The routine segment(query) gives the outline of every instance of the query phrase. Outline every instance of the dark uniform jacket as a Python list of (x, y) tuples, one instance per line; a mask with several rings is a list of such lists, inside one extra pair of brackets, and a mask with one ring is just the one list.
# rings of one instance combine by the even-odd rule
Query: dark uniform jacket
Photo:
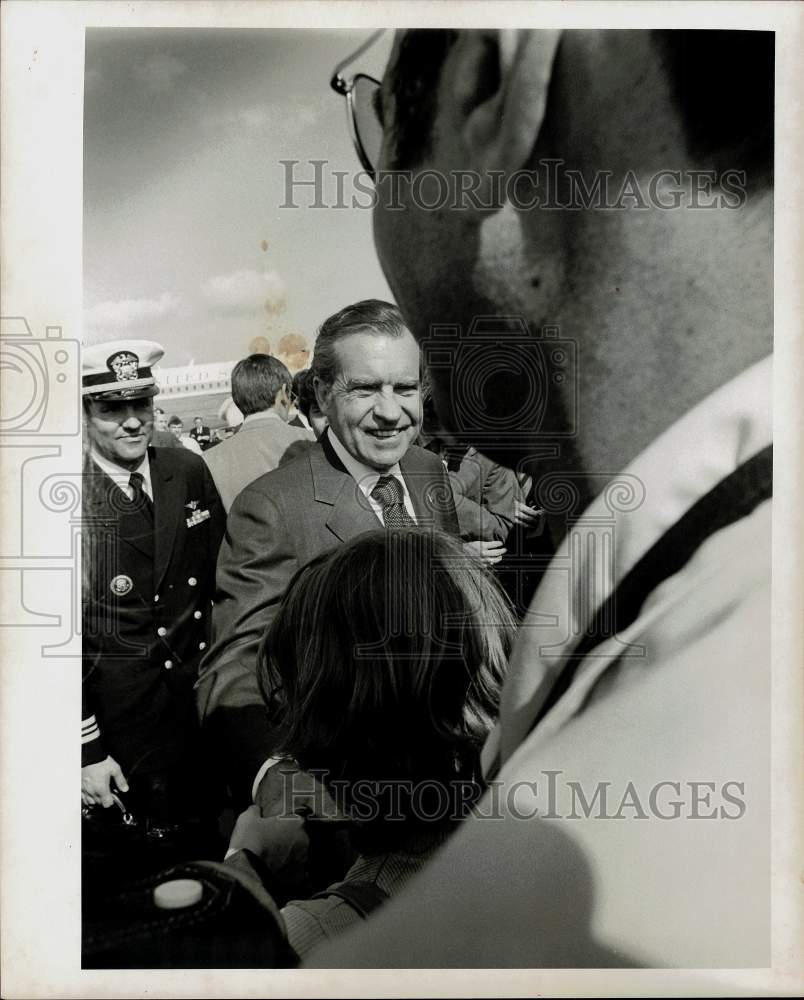
[(84, 575), (82, 764), (87, 765), (112, 755), (128, 778), (177, 767), (192, 751), (198, 728), (192, 689), (209, 637), (215, 563), (225, 523), (221, 503), (204, 461), (185, 449), (148, 448), (153, 496), (153, 524), (93, 462), (84, 485)]
[[(212, 648), (204, 662), (199, 683), (199, 710), (203, 721), (215, 730), (221, 756), (231, 764), (230, 785), (239, 798), (249, 798), (250, 786), (260, 766), (272, 754), (272, 742), (256, 674), (256, 649), (295, 571), (313, 558), (365, 532), (381, 528), (381, 523), (350, 474), (346, 471), (324, 436), (300, 457), (256, 479), (239, 494), (231, 508), (218, 565)], [(414, 445), (399, 463), (421, 529), (438, 528), (457, 537), (459, 529), (446, 472), (440, 458)]]

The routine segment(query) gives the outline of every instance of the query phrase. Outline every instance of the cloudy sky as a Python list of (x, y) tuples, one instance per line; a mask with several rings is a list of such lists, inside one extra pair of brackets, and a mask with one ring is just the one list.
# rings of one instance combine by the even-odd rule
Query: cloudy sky
[[(302, 332), (312, 341), (316, 327), (327, 316), (348, 302), (367, 297), (391, 298), (373, 250), (369, 209), (311, 209), (306, 188), (297, 197), (306, 207), (282, 210), (287, 179), (280, 160), (327, 160), (332, 170), (358, 170), (348, 131), (343, 98), (328, 89), (334, 65), (368, 37), (369, 32), (90, 29), (86, 43), (84, 158), (84, 293), (86, 342), (131, 337), (157, 340), (166, 347), (165, 365), (225, 360), (241, 356), (254, 336), (266, 336), (275, 347), (283, 332)], [(353, 68), (380, 77), (391, 41), (389, 32)], [(335, 201), (334, 181), (329, 173), (328, 200)]]

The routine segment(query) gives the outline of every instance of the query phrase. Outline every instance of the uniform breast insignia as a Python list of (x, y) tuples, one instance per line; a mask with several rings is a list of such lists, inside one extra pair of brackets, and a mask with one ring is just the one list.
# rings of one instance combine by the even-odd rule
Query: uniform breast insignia
[(132, 590), (133, 586), (132, 578), (123, 574), (115, 576), (111, 581), (110, 590), (117, 596), (123, 596), (127, 594)]
[[(186, 519), (186, 524), (189, 529), (208, 519), (211, 517), (209, 510), (199, 510), (192, 508), (193, 512), (192, 515)], [(191, 507), (188, 503), (185, 507)], [(192, 503), (197, 504), (197, 500)]]
[(189, 511), (194, 511), (198, 508), (199, 502), (198, 500), (192, 500), (185, 504), (185, 508), (191, 510)]

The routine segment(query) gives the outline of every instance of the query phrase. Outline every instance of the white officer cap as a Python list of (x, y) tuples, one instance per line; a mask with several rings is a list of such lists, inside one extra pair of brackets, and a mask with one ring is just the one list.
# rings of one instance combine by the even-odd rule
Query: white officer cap
[(86, 346), (82, 352), (82, 398), (118, 401), (155, 396), (159, 391), (151, 368), (160, 361), (164, 354), (162, 346), (152, 341), (136, 340), (121, 340)]

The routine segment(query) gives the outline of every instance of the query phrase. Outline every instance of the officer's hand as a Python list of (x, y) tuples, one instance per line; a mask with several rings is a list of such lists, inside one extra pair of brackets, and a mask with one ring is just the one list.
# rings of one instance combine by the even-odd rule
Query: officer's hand
[(100, 805), (107, 808), (113, 805), (111, 782), (114, 781), (118, 789), (123, 792), (128, 792), (128, 785), (122, 771), (116, 761), (108, 755), (104, 761), (82, 767), (81, 784), (83, 805)]
[(479, 540), (464, 543), (464, 550), (476, 558), (480, 559), (488, 565), (494, 565), (501, 561), (507, 550), (504, 546), (503, 542), (496, 540), (490, 541)]
[(294, 761), (287, 759), (275, 764), (267, 770), (258, 787), (255, 796), (255, 801), (261, 816), (267, 817), (296, 814), (302, 816), (311, 814), (321, 817), (334, 817), (338, 815), (337, 806), (320, 780), (316, 777), (300, 769)]
[(516, 524), (531, 527), (537, 525), (544, 514), (544, 509), (531, 507), (521, 501), (516, 500), (514, 510), (514, 519)]

